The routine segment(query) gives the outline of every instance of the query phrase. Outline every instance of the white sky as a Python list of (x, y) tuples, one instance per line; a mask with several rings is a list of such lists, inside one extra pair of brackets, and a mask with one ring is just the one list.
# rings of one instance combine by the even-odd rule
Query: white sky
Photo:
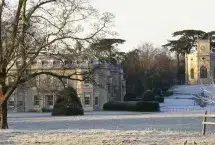
[(128, 51), (136, 47), (142, 43), (147, 42), (152, 42), (156, 46), (160, 46), (165, 43), (167, 39), (172, 39), (171, 35), (174, 31), (186, 29), (199, 29), (205, 31), (210, 31), (215, 30), (215, 0), (92, 0), (93, 6), (103, 12), (107, 11), (112, 13), (116, 16), (115, 21), (115, 28), (119, 34), (119, 38), (124, 38), (127, 42), (124, 44), (119, 46), (122, 51)]

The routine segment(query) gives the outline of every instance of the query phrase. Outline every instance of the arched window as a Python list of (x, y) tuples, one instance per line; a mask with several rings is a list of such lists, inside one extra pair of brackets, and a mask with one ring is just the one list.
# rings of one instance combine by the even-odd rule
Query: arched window
[(207, 68), (205, 66), (201, 66), (200, 71), (200, 78), (207, 78)]
[(191, 79), (194, 79), (194, 71), (193, 67), (190, 71), (191, 77)]

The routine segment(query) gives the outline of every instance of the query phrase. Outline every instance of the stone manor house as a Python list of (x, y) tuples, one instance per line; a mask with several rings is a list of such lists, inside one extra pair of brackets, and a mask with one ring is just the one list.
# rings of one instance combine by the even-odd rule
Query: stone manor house
[(210, 40), (198, 40), (197, 45), (197, 50), (196, 50), (185, 56), (185, 78), (186, 84), (194, 85), (197, 84), (205, 84), (213, 82), (215, 78), (215, 53), (212, 48), (210, 44)]
[[(78, 96), (79, 96), (85, 111), (95, 111), (102, 110), (103, 104), (109, 101), (116, 100), (120, 101), (124, 99), (125, 91), (125, 83), (124, 74), (123, 70), (121, 66), (116, 64), (115, 65), (104, 62), (96, 61), (77, 61), (70, 63), (65, 60), (64, 59), (63, 64), (58, 60), (51, 58), (46, 58), (41, 55), (34, 63), (29, 70), (33, 72), (33, 71), (42, 70), (49, 71), (61, 74), (71, 74), (75, 72), (79, 72), (79, 73), (87, 71), (89, 67), (98, 67), (92, 75), (93, 82), (87, 79), (85, 81), (81, 81), (65, 79), (63, 81), (66, 86), (70, 86), (74, 87), (77, 91)], [(64, 85), (56, 78), (50, 76), (44, 75), (41, 75), (32, 80), (31, 80), (26, 84), (19, 86), (15, 91), (8, 101), (8, 111), (19, 112), (23, 112), (36, 111), (40, 112), (43, 109), (52, 109), (56, 98), (56, 92), (63, 89)], [(80, 79), (84, 76), (80, 75), (73, 75), (74, 79)], [(13, 79), (8, 79), (9, 83), (13, 83)], [(64, 64), (64, 67), (61, 66)]]

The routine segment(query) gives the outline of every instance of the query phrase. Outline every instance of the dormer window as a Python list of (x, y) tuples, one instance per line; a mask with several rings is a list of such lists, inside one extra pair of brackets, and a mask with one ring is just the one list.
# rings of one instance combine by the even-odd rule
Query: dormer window
[(16, 64), (17, 66), (21, 66), (21, 61), (17, 61)]
[(54, 65), (54, 60), (50, 60), (50, 65)]
[(47, 65), (48, 63), (48, 61), (46, 60), (42, 60), (42, 65)]
[(40, 65), (42, 64), (42, 61), (41, 60), (37, 60), (37, 64)]
[(69, 61), (65, 60), (64, 63), (66, 65), (70, 64), (69, 63)]
[(35, 59), (32, 63), (32, 65), (36, 65), (37, 63), (37, 61)]
[(60, 65), (64, 65), (64, 60), (60, 60)]

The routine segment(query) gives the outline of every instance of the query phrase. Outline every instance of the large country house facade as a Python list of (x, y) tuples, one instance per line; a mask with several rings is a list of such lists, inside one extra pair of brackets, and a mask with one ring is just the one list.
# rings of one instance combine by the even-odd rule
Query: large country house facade
[[(85, 111), (93, 111), (102, 110), (103, 104), (109, 101), (116, 100), (120, 101), (124, 99), (125, 91), (125, 85), (124, 74), (123, 70), (121, 66), (116, 64), (109, 64), (104, 62), (96, 61), (75, 61), (72, 63), (68, 62), (65, 60), (61, 61), (51, 58), (43, 57), (42, 55), (36, 59), (31, 68), (27, 71), (31, 72), (35, 71), (42, 70), (53, 72), (60, 74), (75, 74), (73, 73), (80, 74), (89, 70), (95, 68), (91, 75), (90, 79), (85, 79), (85, 81), (78, 81), (79, 79), (83, 79), (83, 75), (72, 75), (73, 80), (69, 79), (63, 79), (63, 82), (56, 78), (48, 75), (41, 75), (31, 80), (27, 83), (19, 86), (8, 100), (8, 111), (18, 112), (41, 111), (44, 109), (52, 109), (56, 98), (56, 92), (60, 90), (64, 87), (71, 86), (76, 89), (82, 103), (83, 107)], [(13, 79), (8, 78), (9, 83), (13, 83)], [(19, 61), (17, 61), (17, 65), (19, 65)]]

